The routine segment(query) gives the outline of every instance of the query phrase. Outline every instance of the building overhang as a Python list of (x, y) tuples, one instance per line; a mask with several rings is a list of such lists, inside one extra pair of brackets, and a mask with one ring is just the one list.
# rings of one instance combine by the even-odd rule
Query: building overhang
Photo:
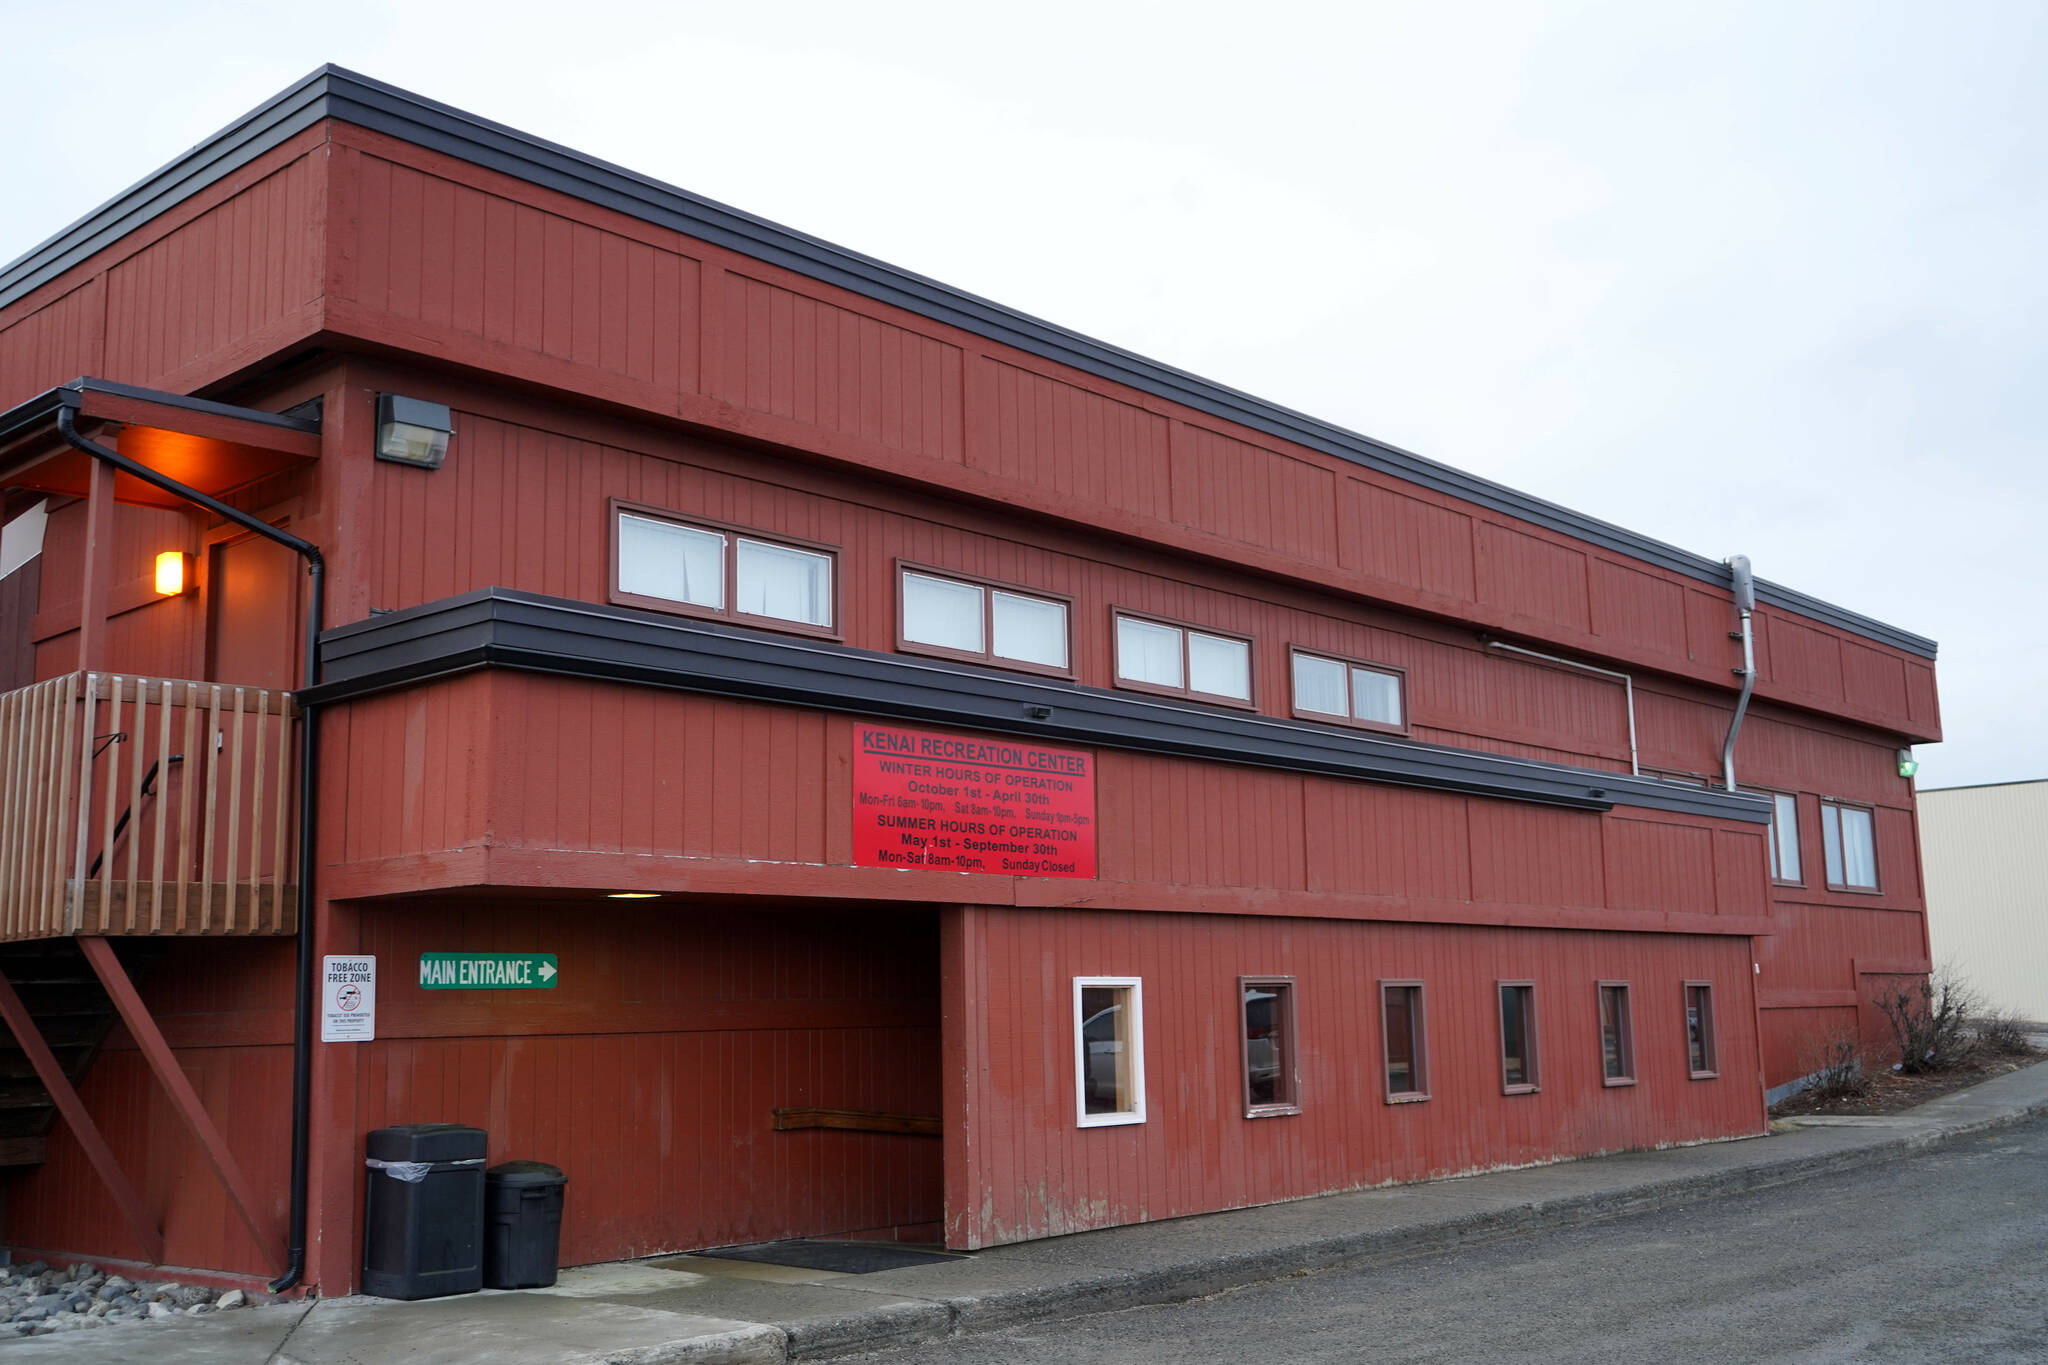
[[(69, 410), (78, 431), (114, 445), (123, 456), (215, 498), (316, 459), (320, 451), (320, 423), (316, 419), (287, 416), (90, 378), (81, 378), (0, 413), (0, 489), (10, 502), (37, 495), (86, 496), (92, 458), (68, 444), (57, 429), (58, 413)], [(125, 473), (116, 475), (114, 493), (118, 502), (181, 508), (185, 502)]]
[(1596, 811), (1627, 805), (1695, 817), (1767, 824), (1772, 806), (1766, 797), (1370, 734), (1031, 677), (993, 669), (903, 656), (615, 606), (488, 588), (332, 629), (322, 636), (322, 684), (304, 696), (321, 705), (490, 667), (642, 685), (1038, 739), (1432, 789)]

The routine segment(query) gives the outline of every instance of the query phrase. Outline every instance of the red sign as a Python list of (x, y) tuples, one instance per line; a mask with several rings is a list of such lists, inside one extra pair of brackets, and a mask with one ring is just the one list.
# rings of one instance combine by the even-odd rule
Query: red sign
[(1096, 874), (1094, 758), (1086, 752), (862, 724), (856, 727), (853, 775), (854, 861), (859, 866), (927, 868), (1012, 875), (1093, 878)]

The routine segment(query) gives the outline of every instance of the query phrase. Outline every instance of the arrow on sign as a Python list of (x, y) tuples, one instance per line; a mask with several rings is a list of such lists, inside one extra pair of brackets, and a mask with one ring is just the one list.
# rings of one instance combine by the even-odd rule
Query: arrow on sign
[(557, 969), (552, 963), (543, 961), (538, 968), (538, 973), (543, 981), (550, 981), (557, 973)]

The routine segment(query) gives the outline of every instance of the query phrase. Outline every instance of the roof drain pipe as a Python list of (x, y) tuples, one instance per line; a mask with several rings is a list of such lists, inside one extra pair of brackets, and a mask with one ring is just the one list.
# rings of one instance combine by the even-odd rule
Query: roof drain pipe
[(1633, 698), (1632, 675), (1625, 673), (1487, 638), (1484, 642), (1486, 649), (1506, 652), (1620, 681), (1624, 687), (1626, 700), (1630, 769), (1632, 775), (1640, 776), (1636, 720)]
[(1732, 792), (1737, 790), (1734, 761), (1735, 746), (1754, 690), (1755, 675), (1752, 618), (1755, 608), (1755, 586), (1749, 557), (1737, 554), (1724, 561), (1730, 570), (1733, 599), (1740, 621), (1740, 631), (1730, 633), (1730, 638), (1742, 642), (1742, 666), (1732, 671), (1742, 679), (1741, 690), (1723, 747), (1722, 761), (1725, 790)]
[[(302, 699), (298, 782), (296, 983), (295, 988), (290, 1214), (286, 1269), (268, 1285), (274, 1294), (294, 1287), (304, 1276), (307, 1235), (312, 1002), (315, 847), (313, 835), (315, 804), (315, 707)], [(67, 444), (123, 473), (181, 499), (295, 552), (306, 561), (310, 583), (310, 599), (303, 634), (303, 680), (310, 688), (319, 678), (319, 641), (324, 615), (324, 557), (318, 547), (213, 497), (167, 477), (79, 434), (74, 424), (75, 401), (60, 405), (56, 419), (57, 430)]]

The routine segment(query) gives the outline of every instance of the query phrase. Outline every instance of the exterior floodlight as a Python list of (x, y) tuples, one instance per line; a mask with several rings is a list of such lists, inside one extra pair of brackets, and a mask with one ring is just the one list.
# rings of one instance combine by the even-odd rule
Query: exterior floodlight
[(1911, 778), (1915, 776), (1919, 765), (1917, 761), (1913, 756), (1911, 749), (1901, 749), (1897, 752), (1898, 764), (1898, 773), (1901, 778)]
[(431, 469), (439, 468), (445, 457), (452, 428), (451, 410), (444, 405), (393, 394), (380, 394), (378, 398), (377, 440), (376, 455), (380, 459)]
[(155, 558), (154, 586), (156, 593), (165, 596), (177, 596), (183, 594), (188, 584), (187, 555), (180, 551), (164, 551)]

